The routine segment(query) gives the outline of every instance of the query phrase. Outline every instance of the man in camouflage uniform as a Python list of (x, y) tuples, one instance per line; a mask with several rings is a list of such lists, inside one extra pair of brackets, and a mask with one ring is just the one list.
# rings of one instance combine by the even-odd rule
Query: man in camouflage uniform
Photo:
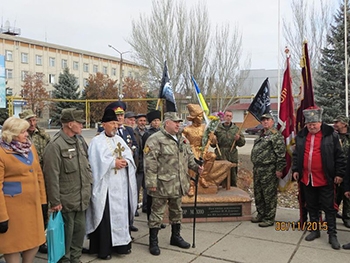
[(145, 182), (148, 194), (152, 196), (152, 203), (151, 212), (148, 224), (150, 229), (149, 244), (149, 250), (152, 255), (159, 255), (160, 251), (158, 245), (158, 233), (163, 219), (164, 211), (168, 204), (169, 214), (169, 220), (172, 227), (172, 232), (170, 244), (182, 248), (189, 248), (190, 244), (183, 239), (180, 234), (180, 230), (182, 217), (182, 196), (186, 195), (190, 186), (189, 182), (188, 169), (201, 173), (204, 168), (196, 163), (188, 140), (179, 133), (180, 123), (182, 121), (175, 112), (167, 112), (164, 116), (164, 127), (159, 131), (150, 136), (147, 140), (144, 149), (144, 160)]
[[(29, 109), (30, 110), (26, 110), (21, 113), (19, 113), (19, 117), (22, 119), (27, 120), (30, 126), (27, 130), (30, 139), (34, 145), (37, 151), (41, 168), (43, 167), (43, 156), (44, 150), (46, 146), (49, 142), (50, 141), (50, 137), (44, 130), (44, 129), (38, 127), (37, 124), (37, 117), (33, 112), (33, 111)], [(43, 205), (42, 207), (43, 213), (43, 217), (45, 228), (48, 220), (48, 209), (47, 205)], [(43, 253), (47, 253), (47, 246), (46, 244), (42, 244), (39, 248), (39, 252)]]
[[(226, 110), (224, 113), (224, 122), (220, 125), (218, 127), (215, 133), (217, 140), (219, 148), (215, 149), (216, 159), (221, 160), (226, 160), (238, 164), (238, 152), (237, 147), (241, 147), (245, 145), (245, 138), (242, 132), (239, 132), (239, 128), (233, 123), (232, 124), (233, 115), (232, 111)], [(237, 186), (237, 167), (232, 167), (230, 173), (231, 171), (231, 186)]]
[[(342, 115), (336, 117), (333, 121), (334, 125), (333, 126), (335, 131), (338, 132), (340, 142), (346, 159), (348, 158), (348, 154), (350, 143), (350, 135), (348, 132), (348, 126), (349, 120), (346, 116)], [(350, 229), (350, 199), (346, 198), (344, 195), (344, 185), (342, 182), (341, 184), (336, 186), (336, 201), (338, 206), (340, 205), (341, 201), (343, 201), (343, 205), (342, 216), (341, 216), (345, 226)]]
[(276, 213), (277, 201), (278, 178), (281, 178), (283, 169), (286, 165), (285, 154), (286, 149), (283, 137), (280, 132), (273, 128), (274, 122), (273, 116), (268, 113), (262, 115), (261, 122), (263, 128), (258, 137), (255, 141), (251, 153), (251, 160), (253, 164), (254, 188), (255, 205), (258, 213), (256, 217), (250, 221), (254, 223), (259, 223), (259, 227), (265, 227), (272, 226), (274, 223)]
[(37, 126), (37, 117), (33, 112), (32, 110), (26, 110), (21, 113), (19, 113), (19, 117), (22, 119), (27, 120), (30, 125), (27, 131), (28, 131), (29, 136), (36, 149), (38, 154), (41, 167), (42, 167), (42, 159), (44, 150), (46, 146), (49, 142), (50, 141), (50, 137), (45, 131), (45, 130)]

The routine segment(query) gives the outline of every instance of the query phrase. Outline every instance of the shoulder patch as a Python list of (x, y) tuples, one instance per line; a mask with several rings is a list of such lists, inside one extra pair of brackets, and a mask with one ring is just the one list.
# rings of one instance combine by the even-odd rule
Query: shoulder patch
[(144, 148), (143, 152), (146, 154), (148, 154), (151, 150), (149, 146), (147, 144)]

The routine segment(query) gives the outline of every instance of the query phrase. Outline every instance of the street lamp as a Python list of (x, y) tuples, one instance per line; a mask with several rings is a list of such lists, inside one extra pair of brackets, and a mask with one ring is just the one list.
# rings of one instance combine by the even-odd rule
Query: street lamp
[(123, 58), (123, 54), (129, 53), (130, 51), (121, 52), (111, 45), (109, 43), (108, 47), (112, 48), (114, 50), (119, 53), (120, 57), (120, 64), (119, 81), (119, 86), (118, 90), (119, 94), (118, 97), (119, 95), (119, 100), (122, 100), (123, 98), (122, 81), (122, 74)]

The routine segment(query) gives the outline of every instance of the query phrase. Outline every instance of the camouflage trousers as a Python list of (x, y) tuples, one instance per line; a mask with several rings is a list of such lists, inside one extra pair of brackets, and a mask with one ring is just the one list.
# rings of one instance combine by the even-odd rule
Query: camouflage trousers
[(253, 169), (254, 183), (254, 195), (256, 208), (258, 213), (257, 217), (259, 217), (264, 222), (270, 223), (274, 223), (276, 213), (277, 203), (277, 197), (278, 179), (276, 176), (276, 168), (274, 164), (270, 165), (255, 165)]
[(172, 224), (181, 224), (182, 216), (183, 212), (181, 207), (182, 203), (182, 199), (181, 197), (175, 198), (166, 198), (152, 197), (152, 201), (151, 212), (148, 223), (149, 228), (160, 228), (163, 220), (165, 210), (168, 204), (169, 216), (169, 223)]

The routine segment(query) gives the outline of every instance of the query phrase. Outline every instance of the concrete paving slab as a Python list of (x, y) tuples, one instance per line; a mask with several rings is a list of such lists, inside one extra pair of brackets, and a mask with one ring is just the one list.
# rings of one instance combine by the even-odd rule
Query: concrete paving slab
[(331, 262), (349, 262), (350, 255), (350, 251), (341, 250), (337, 251), (332, 249), (331, 250), (325, 249), (323, 249), (323, 247), (316, 248), (306, 247), (299, 247), (296, 251), (291, 260), (290, 263), (303, 263), (307, 262), (310, 263)]
[(276, 242), (233, 235), (228, 235), (218, 242), (205, 252), (202, 254), (212, 256), (226, 260), (230, 260), (236, 262), (254, 263), (259, 262), (280, 263), (287, 262), (291, 256), (293, 252), (295, 247), (294, 245)]

